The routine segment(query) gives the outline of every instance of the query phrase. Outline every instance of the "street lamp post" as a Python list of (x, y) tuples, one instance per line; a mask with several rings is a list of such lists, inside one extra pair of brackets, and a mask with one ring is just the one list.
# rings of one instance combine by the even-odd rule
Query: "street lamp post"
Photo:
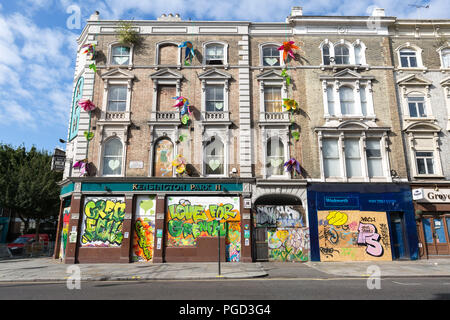
[(218, 276), (216, 277), (221, 277), (221, 268), (220, 257), (221, 257), (220, 250), (220, 223), (221, 219), (220, 217), (216, 217), (216, 221), (218, 221), (217, 229), (218, 247)]

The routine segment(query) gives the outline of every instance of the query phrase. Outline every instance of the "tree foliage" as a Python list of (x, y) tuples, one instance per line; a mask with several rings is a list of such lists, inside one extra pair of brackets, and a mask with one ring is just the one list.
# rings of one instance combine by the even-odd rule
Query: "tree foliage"
[(15, 149), (8, 145), (0, 144), (0, 207), (10, 210), (16, 214), (26, 223), (31, 219), (36, 220), (36, 233), (39, 232), (39, 223), (47, 218), (58, 215), (59, 203), (59, 193), (60, 189), (57, 183), (62, 177), (61, 173), (50, 170), (52, 156), (45, 151), (38, 151), (34, 146), (28, 151), (22, 146)]

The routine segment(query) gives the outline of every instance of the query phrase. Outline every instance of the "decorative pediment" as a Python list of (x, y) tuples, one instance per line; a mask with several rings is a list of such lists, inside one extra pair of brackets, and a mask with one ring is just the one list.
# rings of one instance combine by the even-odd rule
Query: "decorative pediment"
[(375, 78), (372, 76), (363, 76), (359, 73), (354, 71), (347, 68), (334, 74), (330, 76), (320, 76), (321, 81), (322, 80), (351, 80), (355, 81), (360, 80), (372, 80)]
[(450, 85), (450, 77), (446, 77), (448, 78), (443, 79), (440, 83), (442, 87), (449, 87)]
[(233, 77), (229, 74), (221, 70), (215, 69), (210, 69), (204, 72), (199, 75), (199, 79), (204, 80), (210, 80), (214, 79), (215, 80), (227, 80), (232, 78)]
[(421, 122), (414, 122), (407, 126), (404, 131), (407, 132), (427, 132), (431, 133), (432, 132), (440, 132), (441, 128), (433, 123), (420, 121)]
[(421, 77), (415, 74), (412, 74), (398, 80), (397, 82), (399, 86), (419, 86), (426, 87), (432, 85), (432, 81), (429, 80)]
[(259, 81), (263, 80), (280, 80), (280, 81), (284, 80), (284, 79), (281, 74), (281, 72), (274, 70), (269, 70), (264, 72), (263, 72), (257, 76), (257, 80)]
[(349, 130), (368, 130), (369, 128), (369, 126), (367, 124), (359, 122), (353, 121), (343, 121), (337, 128), (337, 129), (342, 130), (342, 129)]
[(154, 80), (162, 79), (163, 80), (179, 80), (183, 79), (183, 75), (173, 70), (167, 68), (158, 71), (150, 75), (150, 78)]
[(134, 75), (122, 69), (117, 68), (104, 73), (101, 75), (102, 79), (124, 79), (128, 80), (130, 79), (134, 79), (135, 77)]

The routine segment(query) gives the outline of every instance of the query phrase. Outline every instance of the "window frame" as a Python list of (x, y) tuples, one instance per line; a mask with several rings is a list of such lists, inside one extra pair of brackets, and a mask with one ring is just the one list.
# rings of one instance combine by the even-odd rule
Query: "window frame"
[[(280, 43), (270, 42), (266, 42), (268, 43), (263, 43), (259, 44), (259, 64), (262, 69), (267, 68), (281, 68), (285, 66), (285, 64), (283, 60), (283, 55), (282, 51), (277, 49), (282, 45)], [(267, 47), (274, 48), (278, 54), (277, 59), (278, 57), (278, 65), (274, 65), (272, 66), (268, 65), (264, 65), (264, 51)]]
[[(424, 49), (422, 49), (416, 45), (409, 42), (406, 42), (395, 49), (394, 51), (395, 53), (396, 51), (398, 64), (397, 67), (398, 70), (415, 70), (426, 71), (427, 69), (423, 64), (422, 56), (423, 50)], [(417, 66), (415, 67), (407, 66), (403, 66), (401, 58), (401, 54), (402, 50), (404, 52), (414, 52)]]
[[(126, 154), (125, 144), (121, 138), (115, 135), (106, 138), (101, 144), (101, 156), (100, 160), (101, 176), (104, 177), (121, 177), (125, 176), (125, 170), (126, 166), (125, 165)], [(112, 143), (110, 142), (114, 140), (116, 140), (120, 142), (122, 147), (121, 153), (122, 154), (114, 157), (120, 157), (121, 165), (120, 170), (120, 174), (105, 174), (105, 155), (106, 147), (108, 143)]]
[[(130, 44), (131, 45), (125, 45), (117, 41), (113, 42), (108, 45), (108, 56), (107, 67), (108, 69), (113, 67), (116, 68), (126, 68), (130, 69), (133, 68), (134, 45)], [(128, 64), (118, 64), (114, 63), (113, 56), (114, 58), (113, 52), (115, 47), (128, 47), (129, 49), (129, 57)]]
[(182, 53), (182, 48), (179, 47), (180, 43), (173, 41), (165, 40), (157, 43), (156, 45), (155, 62), (156, 67), (157, 65), (157, 69), (160, 68), (164, 68), (172, 65), (170, 65), (160, 64), (160, 58), (161, 54), (160, 53), (161, 47), (166, 46), (164, 45), (169, 45), (177, 47), (177, 62), (175, 66), (179, 69), (182, 67), (181, 59)]
[[(229, 151), (230, 147), (230, 132), (228, 127), (220, 126), (209, 126), (206, 128), (204, 127), (202, 138), (202, 152), (197, 154), (197, 158), (201, 164), (201, 172), (203, 177), (229, 177), (230, 155)], [(206, 166), (207, 154), (206, 154), (208, 143), (211, 143), (212, 138), (216, 139), (222, 143), (223, 149), (223, 174), (208, 174)]]
[[(321, 175), (320, 182), (392, 182), (392, 178), (390, 172), (389, 154), (387, 150), (387, 132), (382, 131), (369, 133), (364, 129), (358, 132), (353, 129), (347, 132), (344, 125), (336, 131), (323, 128), (315, 131), (318, 132), (319, 152)], [(323, 140), (330, 139), (337, 141), (339, 160), (339, 168), (340, 176), (327, 176), (325, 170), (325, 157)], [(372, 176), (369, 174), (367, 146), (367, 140), (372, 140), (379, 141), (380, 146), (381, 170), (384, 176)], [(349, 140), (358, 140), (359, 161), (361, 176), (348, 177), (346, 146), (345, 142)], [(351, 122), (347, 125), (354, 127), (354, 122)]]
[[(228, 44), (224, 42), (218, 41), (208, 41), (203, 44), (203, 58), (202, 65), (205, 67), (212, 67), (216, 68), (219, 67), (223, 67), (227, 68), (229, 63), (228, 62)], [(206, 55), (209, 46), (221, 46), (223, 51), (223, 60), (222, 64), (208, 64), (207, 53)], [(218, 59), (212, 59), (215, 60), (220, 60)]]

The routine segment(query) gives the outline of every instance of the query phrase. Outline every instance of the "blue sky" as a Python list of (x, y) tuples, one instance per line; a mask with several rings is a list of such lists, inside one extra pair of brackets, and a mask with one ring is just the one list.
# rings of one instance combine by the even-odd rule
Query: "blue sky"
[[(81, 32), (86, 20), (95, 10), (99, 10), (101, 19), (154, 19), (164, 13), (179, 13), (183, 19), (204, 20), (277, 21), (284, 21), (293, 6), (303, 6), (304, 15), (370, 15), (372, 7), (386, 8), (386, 15), (404, 18), (450, 18), (450, 0), (444, 0), (362, 0), (358, 1), (328, 0), (299, 1), (249, 0), (231, 0), (216, 2), (209, 0), (84, 0), (0, 0), (0, 142), (18, 146), (23, 144), (28, 148), (34, 145), (39, 149), (51, 151), (56, 147), (64, 148), (59, 139), (66, 139), (68, 126), (76, 50), (76, 39)], [(67, 21), (72, 17), (74, 5), (80, 9), (81, 17), (81, 28), (68, 27)], [(418, 9), (410, 4), (431, 6), (427, 9)]]

